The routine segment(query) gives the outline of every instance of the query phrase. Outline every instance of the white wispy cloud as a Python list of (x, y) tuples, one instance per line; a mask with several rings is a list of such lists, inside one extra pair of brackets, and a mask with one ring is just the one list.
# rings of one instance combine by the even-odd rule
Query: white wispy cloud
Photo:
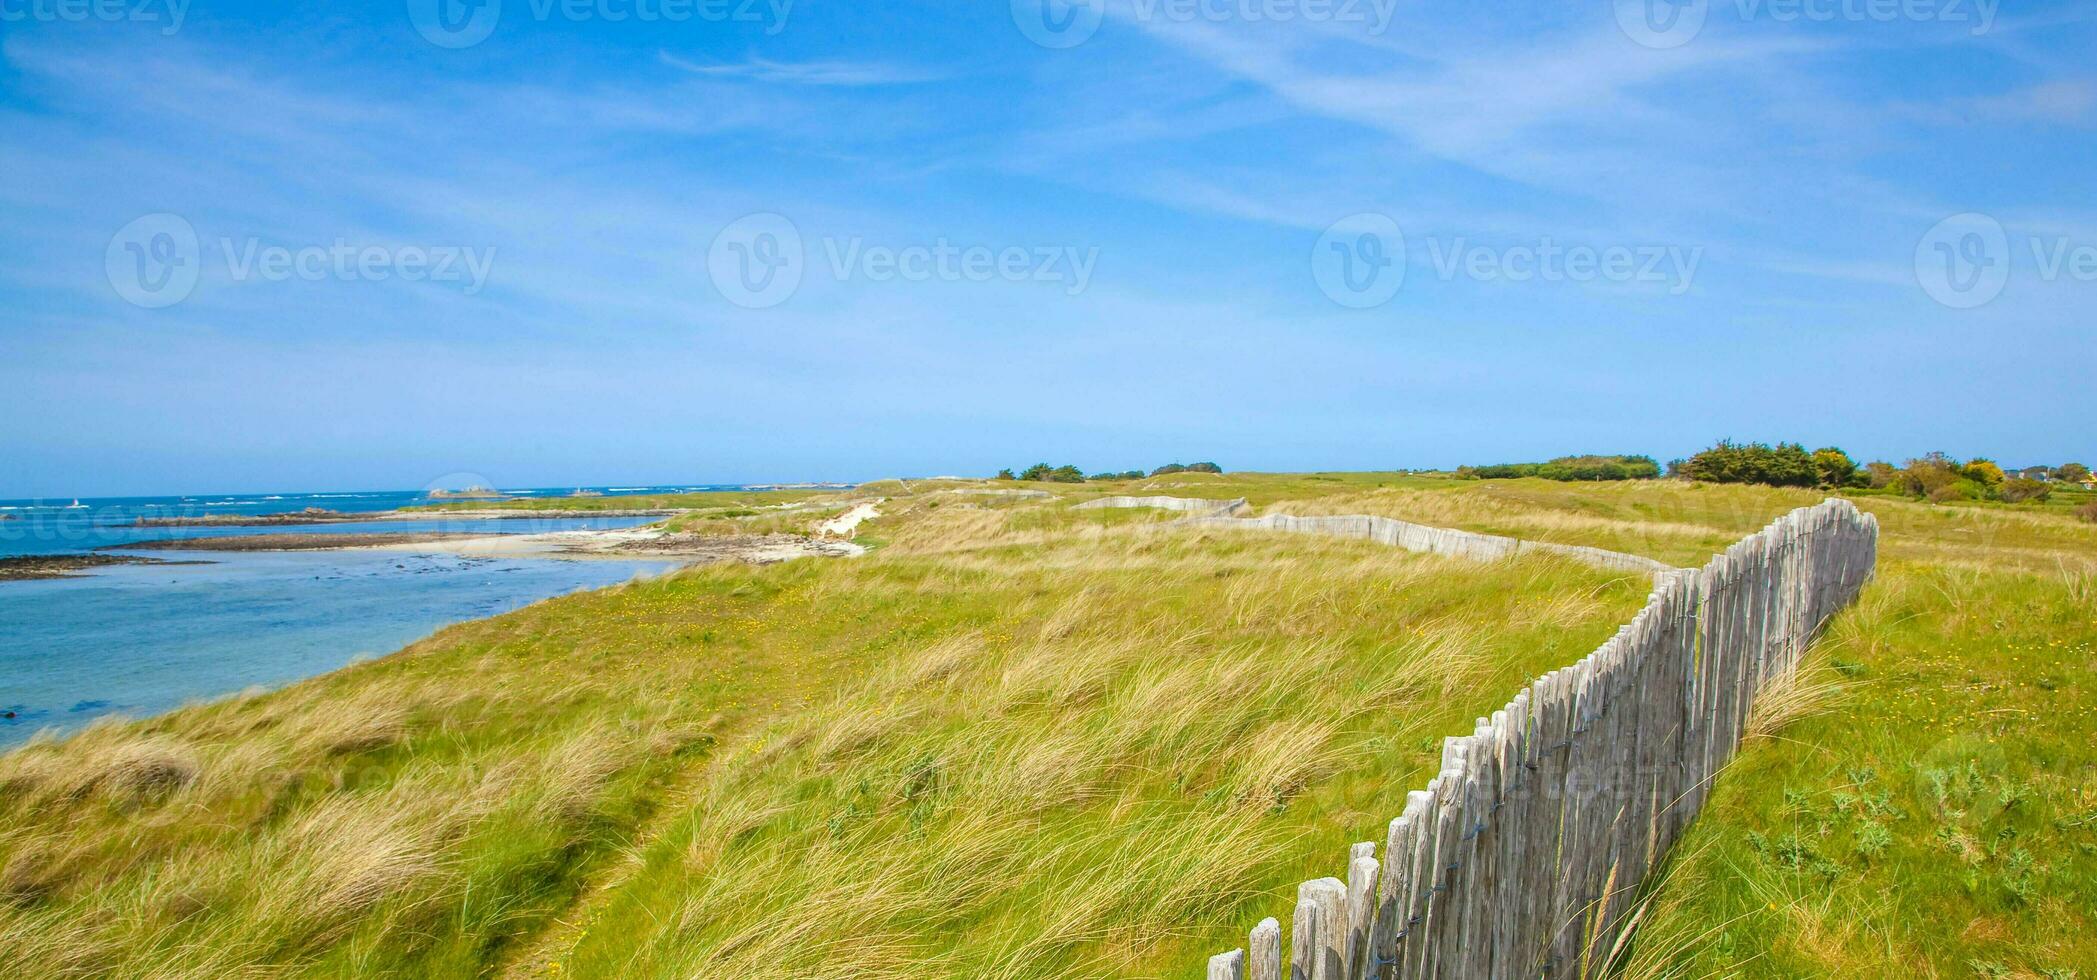
[(2072, 78), (2045, 81), (2000, 93), (1929, 102), (1904, 102), (1896, 105), (1897, 111), (1914, 120), (1941, 125), (1981, 125), (2026, 124), (2086, 126), (2097, 124), (2097, 81), (2089, 78)]
[(947, 73), (923, 68), (874, 62), (828, 61), (780, 62), (754, 57), (738, 62), (699, 62), (663, 51), (657, 54), (663, 63), (690, 73), (717, 78), (741, 78), (777, 84), (826, 87), (866, 87), (920, 84), (942, 80), (948, 77)]

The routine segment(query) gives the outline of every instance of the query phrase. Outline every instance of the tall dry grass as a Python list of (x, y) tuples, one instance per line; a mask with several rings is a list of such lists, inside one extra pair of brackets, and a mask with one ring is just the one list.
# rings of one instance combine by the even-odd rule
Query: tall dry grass
[(1117, 976), (1171, 968), (1228, 933), (1242, 907), (1290, 888), (1351, 833), (1365, 836), (1438, 752), (1439, 740), (1530, 671), (1575, 657), (1635, 606), (1646, 586), (1546, 561), (1471, 567), (1346, 541), (1205, 534), (1121, 519), (1063, 525), (1020, 510), (944, 507), (883, 531), (899, 551), (889, 570), (941, 592), (994, 585), (1007, 599), (995, 624), (899, 650), (875, 672), (791, 717), (778, 719), (713, 761), (684, 818), (645, 852), (643, 866), (553, 961), (580, 975), (924, 977)]

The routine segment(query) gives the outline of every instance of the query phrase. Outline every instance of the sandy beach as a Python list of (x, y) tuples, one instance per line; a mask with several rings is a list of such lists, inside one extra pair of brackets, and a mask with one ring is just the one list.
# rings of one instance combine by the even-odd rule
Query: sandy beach
[[(861, 522), (879, 513), (869, 502), (824, 525), (814, 537), (791, 534), (752, 534), (730, 535), (677, 533), (657, 524), (610, 530), (577, 530), (530, 534), (458, 531), (413, 532), (378, 534), (332, 533), (288, 533), (159, 540), (112, 546), (104, 550), (247, 552), (336, 551), (370, 550), (428, 554), (437, 553), (474, 558), (654, 559), (676, 559), (692, 564), (731, 560), (762, 564), (804, 557), (852, 557), (866, 550), (843, 539)], [(101, 556), (104, 563), (116, 563), (114, 556)]]
[(582, 530), (520, 535), (468, 535), (363, 545), (372, 549), (428, 553), (435, 552), (482, 558), (527, 558), (680, 559), (691, 565), (731, 560), (762, 564), (807, 557), (852, 557), (864, 553), (865, 548), (848, 542), (782, 534), (740, 535), (709, 535), (674, 533), (656, 524), (642, 527), (614, 530)]

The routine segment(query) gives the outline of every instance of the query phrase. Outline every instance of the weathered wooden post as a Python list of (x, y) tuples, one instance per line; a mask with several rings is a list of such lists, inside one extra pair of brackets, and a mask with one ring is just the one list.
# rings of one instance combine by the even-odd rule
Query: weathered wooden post
[(1380, 865), (1372, 855), (1376, 849), (1372, 841), (1354, 845), (1354, 857), (1350, 865), (1346, 896), (1348, 931), (1342, 957), (1345, 980), (1366, 980), (1371, 960), (1370, 932), (1377, 909), (1376, 886)]
[(1249, 938), (1249, 980), (1283, 980), (1280, 924), (1273, 918), (1269, 917), (1261, 921), (1251, 932)]
[(1290, 939), (1290, 967), (1289, 980), (1317, 980), (1319, 918), (1319, 907), (1315, 901), (1301, 895), (1301, 888), (1292, 923)]
[(1316, 959), (1311, 980), (1346, 980), (1346, 960), (1344, 954), (1348, 940), (1347, 911), (1347, 886), (1336, 878), (1326, 877), (1299, 885), (1299, 902), (1309, 900), (1316, 906), (1317, 931), (1313, 954)]

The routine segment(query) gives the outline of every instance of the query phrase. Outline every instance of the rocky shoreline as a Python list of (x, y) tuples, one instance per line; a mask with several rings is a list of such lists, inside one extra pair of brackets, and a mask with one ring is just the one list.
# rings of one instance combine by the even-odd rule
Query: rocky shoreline
[(98, 554), (60, 554), (56, 555), (29, 555), (0, 558), (0, 581), (27, 581), (84, 577), (75, 573), (97, 568), (120, 565), (188, 565), (211, 564), (203, 561), (173, 561), (141, 556)]
[(503, 520), (668, 517), (686, 512), (679, 509), (529, 509), (453, 508), (418, 510), (399, 510), (350, 513), (314, 508), (298, 512), (257, 515), (221, 514), (135, 518), (133, 526), (147, 528), (308, 526), (313, 525), (386, 521)]
[(409, 545), (498, 536), (471, 532), (410, 532), (379, 534), (340, 533), (298, 533), (167, 539), (106, 546), (98, 551), (184, 551), (251, 552), (314, 551)]
[(295, 526), (370, 520), (370, 515), (352, 514), (320, 508), (308, 508), (302, 511), (278, 514), (250, 515), (215, 514), (167, 517), (138, 517), (133, 526), (147, 528)]

